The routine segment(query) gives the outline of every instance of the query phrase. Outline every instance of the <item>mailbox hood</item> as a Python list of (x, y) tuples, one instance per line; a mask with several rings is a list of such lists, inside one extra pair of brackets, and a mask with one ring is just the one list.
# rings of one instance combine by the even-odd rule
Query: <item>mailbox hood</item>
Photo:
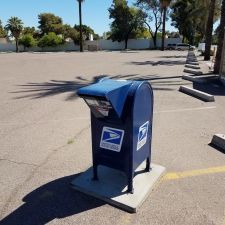
[(77, 94), (82, 97), (89, 96), (98, 99), (98, 97), (104, 98), (110, 102), (115, 111), (119, 117), (121, 117), (124, 105), (130, 88), (133, 82), (132, 81), (122, 80), (102, 79), (104, 80), (101, 80), (97, 83), (92, 85), (81, 88), (78, 90)]

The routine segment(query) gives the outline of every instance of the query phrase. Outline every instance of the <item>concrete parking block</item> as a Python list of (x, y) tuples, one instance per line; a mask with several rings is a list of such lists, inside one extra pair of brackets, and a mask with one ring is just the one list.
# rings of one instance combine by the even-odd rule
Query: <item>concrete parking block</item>
[(193, 69), (200, 69), (200, 67), (198, 66), (186, 64), (185, 67)]
[(206, 74), (202, 75), (198, 75), (197, 78), (198, 78), (201, 79), (199, 78), (204, 79), (219, 79), (219, 75), (213, 74)]
[(186, 64), (193, 65), (199, 65), (199, 63), (197, 62), (195, 62), (188, 60), (187, 59)]
[(200, 71), (192, 70), (188, 69), (184, 69), (184, 72), (193, 74), (198, 75), (204, 74)]
[(225, 150), (225, 135), (223, 134), (215, 134), (212, 139), (211, 144), (216, 146), (224, 150)]
[(184, 76), (183, 74), (182, 79), (187, 80), (193, 82), (194, 82), (198, 81), (196, 82), (200, 81), (200, 82), (202, 81), (198, 79), (197, 81), (197, 78), (195, 76), (185, 75)]
[(185, 86), (180, 86), (179, 91), (190, 95), (198, 98), (202, 100), (207, 102), (211, 102), (215, 101), (214, 96), (198, 90)]
[(197, 58), (192, 57), (188, 57), (187, 59), (188, 61), (197, 62), (198, 61)]
[(196, 56), (188, 56), (187, 59), (190, 60), (197, 60)]
[(152, 164), (151, 165), (152, 170), (149, 172), (142, 172), (145, 168), (145, 161), (136, 170), (137, 174), (134, 178), (133, 182), (134, 188), (134, 194), (127, 193), (127, 179), (125, 175), (120, 171), (115, 170), (104, 166), (99, 166), (98, 170), (99, 176), (99, 181), (92, 181), (92, 167), (83, 173), (77, 178), (71, 182), (72, 188), (83, 193), (87, 194), (102, 200), (112, 205), (120, 208), (126, 211), (133, 213), (137, 212), (137, 210), (141, 205), (155, 186), (160, 179), (160, 177), (164, 174), (166, 169), (160, 165)]
[(184, 75), (183, 74), (182, 79), (187, 80), (193, 82), (194, 82), (196, 78), (194, 76)]
[(186, 74), (182, 76), (182, 79), (187, 80), (193, 82), (202, 83), (206, 83), (210, 81), (208, 80), (213, 80), (218, 78), (218, 75), (200, 75), (196, 76), (192, 75), (186, 75)]

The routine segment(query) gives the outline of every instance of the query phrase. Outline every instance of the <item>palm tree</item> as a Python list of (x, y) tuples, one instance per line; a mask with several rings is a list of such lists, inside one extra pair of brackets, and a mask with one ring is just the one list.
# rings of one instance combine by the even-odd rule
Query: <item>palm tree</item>
[(206, 30), (206, 38), (205, 53), (204, 60), (210, 60), (210, 53), (211, 49), (212, 35), (214, 19), (215, 6), (216, 0), (211, 0), (210, 3), (208, 18)]
[(216, 57), (214, 68), (214, 73), (217, 74), (219, 73), (221, 61), (222, 52), (224, 39), (224, 35), (225, 21), (225, 0), (223, 0), (222, 3), (221, 12), (221, 16), (219, 28), (218, 46)]
[(23, 24), (22, 20), (21, 20), (17, 17), (11, 17), (7, 22), (6, 26), (5, 27), (6, 30), (11, 32), (11, 35), (15, 38), (16, 44), (16, 52), (19, 52), (18, 43), (19, 37), (23, 29)]
[(160, 0), (161, 8), (163, 12), (163, 21), (162, 36), (162, 41), (161, 50), (164, 51), (165, 37), (165, 29), (166, 19), (167, 9), (171, 2), (171, 0)]
[(82, 2), (84, 2), (84, 0), (77, 0), (79, 4), (79, 18), (80, 32), (79, 30), (80, 34), (80, 40), (79, 38), (80, 46), (80, 52), (83, 52), (83, 42), (82, 27)]

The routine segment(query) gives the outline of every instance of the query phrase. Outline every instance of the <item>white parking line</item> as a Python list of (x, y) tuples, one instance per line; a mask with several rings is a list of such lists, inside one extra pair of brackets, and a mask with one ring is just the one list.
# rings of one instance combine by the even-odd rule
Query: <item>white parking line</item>
[(167, 110), (159, 111), (155, 111), (154, 114), (163, 113), (169, 113), (178, 112), (193, 111), (205, 110), (210, 109), (214, 109), (217, 107), (215, 106), (211, 106), (209, 107), (205, 107), (193, 108), (179, 109)]

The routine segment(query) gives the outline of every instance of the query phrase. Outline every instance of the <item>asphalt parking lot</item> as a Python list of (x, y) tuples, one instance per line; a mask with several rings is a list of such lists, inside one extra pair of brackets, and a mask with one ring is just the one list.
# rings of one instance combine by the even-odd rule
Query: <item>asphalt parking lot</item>
[[(116, 52), (54, 53), (20, 53), (0, 54), (0, 214), (1, 224), (7, 225), (82, 224), (97, 224), (167, 225), (171, 224), (186, 225), (225, 225), (225, 153), (208, 145), (214, 133), (225, 133), (225, 96), (216, 92), (215, 102), (208, 103), (184, 94), (178, 91), (180, 85), (192, 86), (192, 83), (181, 79), (187, 54), (185, 51), (136, 51)], [(70, 188), (70, 182), (82, 172), (91, 166), (91, 154), (90, 121), (89, 109), (82, 100), (77, 97), (76, 90), (95, 81), (105, 75), (118, 79), (130, 79), (147, 80), (152, 84), (155, 98), (153, 132), (152, 161), (166, 167), (167, 173), (136, 214), (130, 214), (98, 200), (75, 191)], [(201, 70), (206, 71), (205, 63), (200, 60)]]

